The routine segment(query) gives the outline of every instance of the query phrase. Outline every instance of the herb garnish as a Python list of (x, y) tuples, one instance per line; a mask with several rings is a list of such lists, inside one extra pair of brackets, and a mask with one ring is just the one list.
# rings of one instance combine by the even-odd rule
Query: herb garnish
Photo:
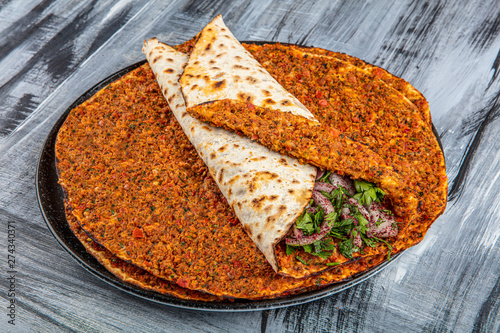
[[(360, 180), (354, 180), (355, 194), (351, 196), (346, 188), (339, 186), (329, 193), (324, 191), (319, 192), (329, 200), (335, 210), (326, 215), (323, 208), (312, 200), (296, 221), (295, 228), (301, 231), (305, 237), (320, 233), (321, 227), (325, 222), (331, 228), (327, 235), (313, 243), (302, 245), (286, 245), (286, 255), (291, 255), (300, 249), (307, 253), (327, 260), (336, 250), (346, 258), (351, 259), (354, 253), (362, 251), (364, 246), (375, 247), (382, 242), (389, 248), (388, 261), (392, 251), (391, 245), (385, 240), (377, 237), (367, 237), (370, 223), (367, 219), (366, 212), (360, 212), (361, 207), (349, 203), (349, 198), (353, 198), (361, 205), (366, 207), (375, 202), (380, 202), (386, 193), (372, 183)], [(329, 178), (331, 172), (327, 172), (316, 181), (332, 184)], [(298, 255), (294, 257), (303, 264), (308, 265), (306, 261)], [(324, 263), (328, 266), (339, 265), (338, 261), (330, 263)], [(393, 215), (389, 210), (381, 210), (388, 215)]]
[(296, 259), (305, 265), (308, 265), (306, 261), (305, 263), (305, 260), (301, 258), (301, 257), (297, 255), (296, 258)]
[(374, 201), (379, 203), (385, 194), (384, 191), (377, 187), (372, 183), (366, 181), (360, 180), (354, 180), (354, 184), (357, 192), (353, 197), (362, 205), (370, 205)]

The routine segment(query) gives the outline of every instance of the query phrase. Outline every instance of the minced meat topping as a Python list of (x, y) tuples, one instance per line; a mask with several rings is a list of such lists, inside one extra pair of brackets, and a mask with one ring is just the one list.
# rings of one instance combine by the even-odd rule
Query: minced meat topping
[[(246, 234), (202, 162), (172, 115), (148, 65), (144, 65), (103, 90), (71, 112), (59, 133), (56, 149), (61, 184), (67, 192), (67, 206), (78, 219), (80, 226), (99, 244), (121, 259), (140, 267), (152, 274), (186, 288), (205, 291), (218, 295), (256, 299), (328, 284), (347, 278), (385, 260), (385, 253), (360, 259), (349, 264), (333, 267), (327, 272), (305, 279), (288, 278), (275, 274), (263, 256)], [(399, 236), (392, 249), (397, 252), (420, 241), (430, 225), (444, 210), (446, 181), (443, 158), (429, 125), (425, 121), (423, 103), (415, 103), (416, 107), (401, 111), (384, 108), (375, 118), (373, 109), (382, 107), (370, 99), (382, 92), (389, 93), (374, 72), (359, 71), (348, 67), (350, 61), (328, 60), (306, 56), (280, 45), (246, 46), (250, 51), (283, 86), (305, 104), (321, 123), (341, 130), (354, 139), (366, 144), (390, 165), (396, 165), (403, 172), (408, 168), (416, 170), (418, 177), (413, 184), (421, 202), (418, 219)], [(189, 52), (190, 42), (179, 47), (180, 51)], [(360, 92), (352, 96), (343, 92), (349, 89)], [(300, 261), (292, 265), (304, 265)]]

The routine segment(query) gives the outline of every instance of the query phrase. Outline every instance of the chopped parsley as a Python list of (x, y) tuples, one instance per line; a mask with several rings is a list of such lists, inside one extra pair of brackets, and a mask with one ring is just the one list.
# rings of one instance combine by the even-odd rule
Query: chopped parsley
[(313, 234), (316, 229), (314, 225), (314, 222), (310, 214), (305, 210), (301, 216), (296, 220), (296, 228), (303, 231), (304, 232), (308, 235)]
[(352, 238), (350, 238), (344, 241), (339, 244), (339, 252), (345, 257), (350, 259), (353, 257), (353, 253), (359, 251), (359, 248), (354, 245), (354, 242)]
[(297, 254), (296, 259), (305, 265), (308, 265), (306, 261), (299, 256)]
[(332, 262), (330, 263), (326, 263), (327, 266), (333, 266), (340, 265), (340, 263), (338, 262)]
[[(340, 186), (329, 193), (324, 191), (320, 191), (332, 204), (334, 211), (326, 215), (321, 206), (315, 204), (313, 199), (296, 221), (295, 228), (301, 231), (304, 236), (311, 236), (320, 233), (323, 223), (327, 223), (331, 228), (327, 235), (311, 244), (303, 245), (286, 245), (286, 255), (295, 254), (295, 258), (303, 264), (308, 265), (306, 261), (295, 253), (299, 250), (326, 260), (336, 251), (350, 260), (355, 252), (361, 252), (364, 246), (375, 247), (381, 243), (385, 244), (389, 249), (388, 261), (390, 257), (392, 248), (388, 242), (380, 238), (367, 236), (370, 223), (360, 211), (359, 206), (349, 204), (349, 198), (353, 198), (361, 205), (367, 206), (374, 202), (381, 202), (385, 194), (383, 190), (377, 187), (372, 183), (358, 180), (354, 180), (355, 193), (352, 197), (346, 188)], [(329, 178), (330, 172), (326, 172), (318, 181), (331, 184)], [(356, 246), (354, 240), (359, 235), (363, 246)], [(338, 262), (326, 263), (327, 266), (339, 265)], [(389, 210), (383, 210), (384, 214), (393, 215)]]
[(355, 199), (362, 205), (369, 205), (373, 202), (380, 202), (385, 194), (385, 192), (379, 188), (375, 186), (375, 184), (366, 181), (360, 180), (354, 180), (354, 184), (357, 192), (353, 197)]

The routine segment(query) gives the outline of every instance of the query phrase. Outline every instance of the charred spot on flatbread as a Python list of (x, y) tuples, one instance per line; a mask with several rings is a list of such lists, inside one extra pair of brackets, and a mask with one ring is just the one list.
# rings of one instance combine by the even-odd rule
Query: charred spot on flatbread
[(226, 84), (226, 81), (224, 80), (220, 80), (222, 81), (216, 81), (216, 82), (212, 84), (213, 89), (217, 90), (222, 89), (223, 89)]

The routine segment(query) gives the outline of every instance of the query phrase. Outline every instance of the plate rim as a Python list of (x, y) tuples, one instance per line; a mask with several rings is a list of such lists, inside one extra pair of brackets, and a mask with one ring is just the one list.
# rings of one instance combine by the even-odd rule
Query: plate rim
[[(295, 295), (265, 300), (239, 300), (224, 302), (208, 302), (182, 299), (141, 288), (119, 279), (110, 272), (91, 255), (86, 250), (70, 229), (65, 217), (60, 221), (51, 216), (50, 207), (46, 204), (47, 197), (49, 189), (45, 189), (44, 182), (44, 173), (49, 172), (48, 178), (56, 176), (44, 167), (45, 163), (49, 163), (55, 167), (55, 154), (50, 154), (54, 149), (55, 139), (60, 128), (73, 108), (81, 104), (107, 85), (146, 63), (146, 60), (141, 60), (123, 68), (109, 75), (86, 91), (71, 104), (58, 118), (45, 139), (37, 164), (35, 179), (36, 197), (41, 214), (49, 230), (62, 248), (82, 266), (85, 270), (105, 283), (129, 294), (155, 303), (178, 308), (196, 310), (218, 312), (239, 312), (267, 310), (299, 305), (321, 299), (341, 292), (365, 281), (377, 274), (399, 258), (406, 250), (393, 255), (390, 261), (385, 260), (374, 267), (357, 275), (346, 281), (338, 282), (317, 290), (310, 291)], [(252, 41), (241, 41), (245, 43), (263, 44), (276, 42)], [(56, 180), (55, 186), (52, 190), (62, 193), (62, 189)], [(62, 229), (68, 229), (71, 235), (62, 235), (60, 228), (62, 223)], [(441, 141), (433, 124), (433, 131), (441, 147)], [(56, 201), (64, 206), (64, 201), (62, 194)], [(46, 155), (52, 156), (52, 163), (48, 160)], [(76, 244), (72, 245), (67, 238)]]

